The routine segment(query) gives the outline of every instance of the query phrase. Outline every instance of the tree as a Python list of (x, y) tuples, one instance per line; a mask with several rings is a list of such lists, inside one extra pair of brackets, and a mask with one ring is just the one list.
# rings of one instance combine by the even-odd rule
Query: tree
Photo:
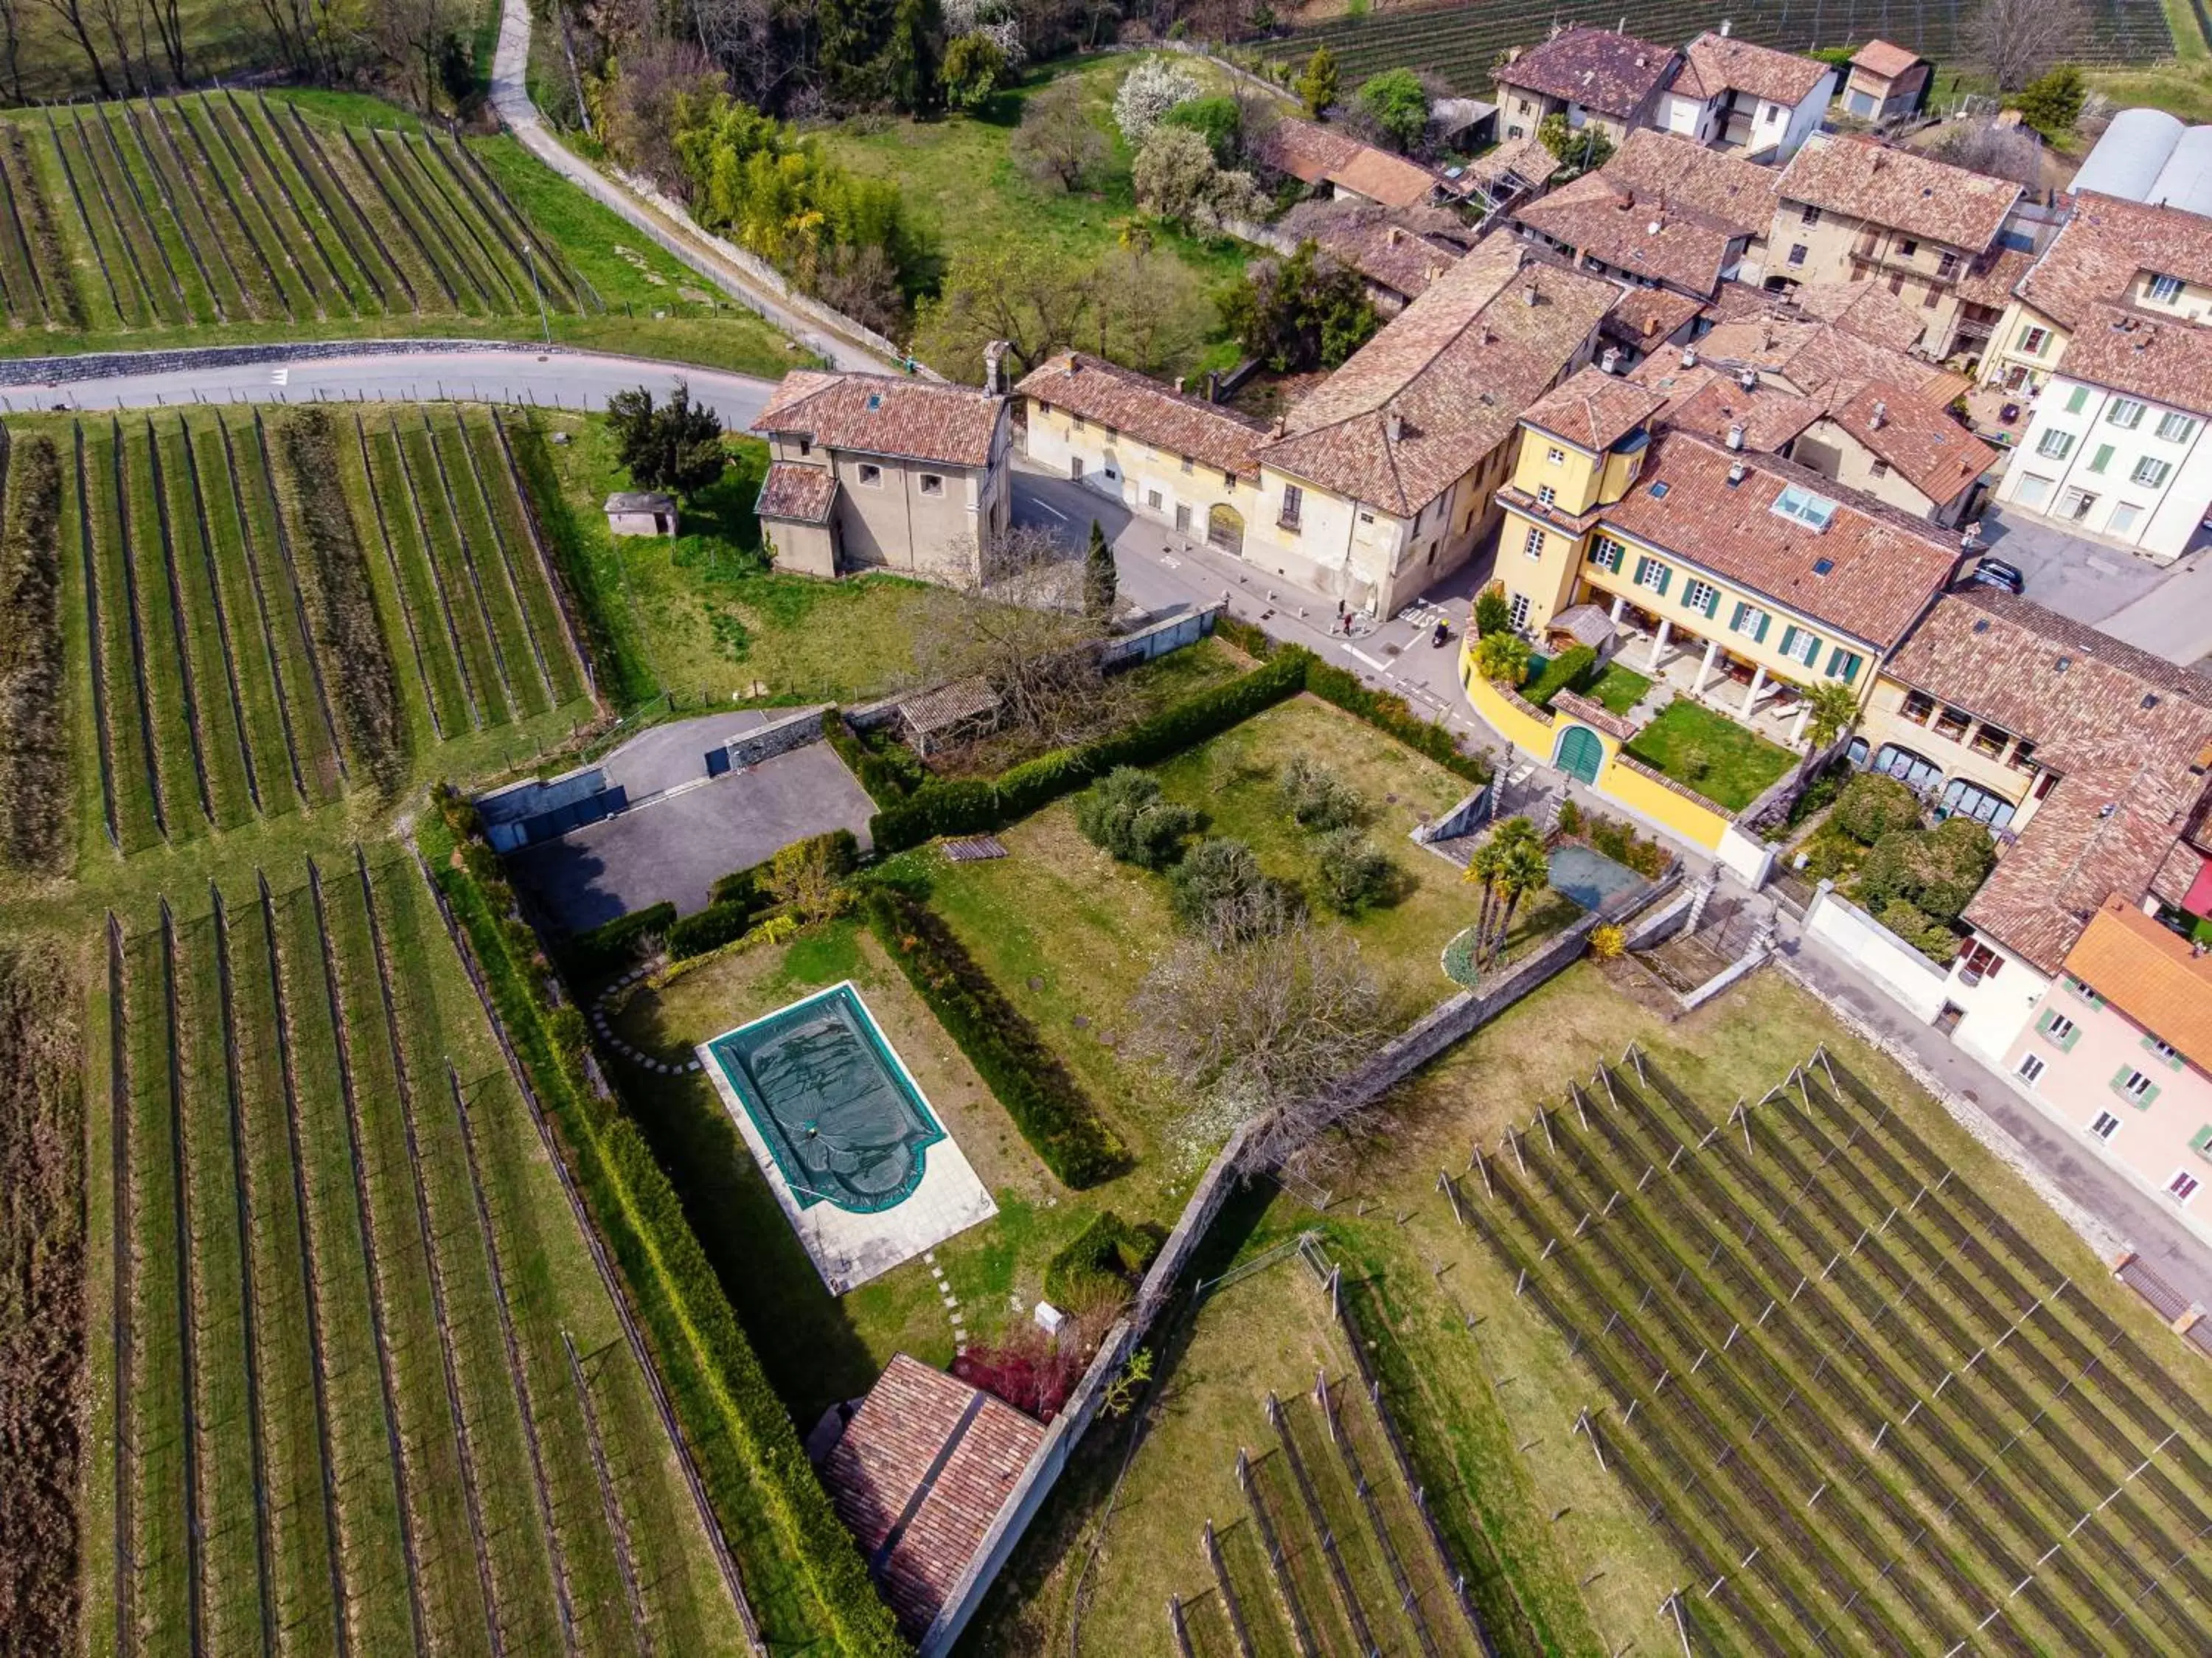
[(1825, 680), (1806, 694), (1808, 748), (1806, 764), (1857, 725), (1861, 711), (1858, 697), (1853, 688), (1839, 680)]
[(1240, 157), (1243, 109), (1237, 97), (1218, 94), (1194, 99), (1170, 108), (1162, 119), (1162, 125), (1193, 130), (1206, 140), (1217, 166), (1231, 168)]
[(1475, 655), (1476, 669), (1486, 680), (1516, 688), (1527, 680), (1531, 654), (1528, 642), (1510, 631), (1499, 631), (1479, 637)]
[(1229, 217), (1252, 216), (1260, 206), (1256, 187), (1246, 174), (1220, 170), (1204, 137), (1194, 130), (1163, 124), (1156, 128), (1140, 148), (1133, 166), (1132, 180), (1139, 208), (1160, 219), (1194, 228), (1212, 228)]
[(1117, 598), (1118, 577), (1114, 551), (1098, 520), (1092, 519), (1084, 570), (1084, 607), (1087, 616), (1102, 625), (1111, 620)]
[(1329, 832), (1357, 825), (1368, 814), (1365, 802), (1356, 790), (1333, 771), (1300, 753), (1285, 763), (1278, 777), (1278, 787), (1292, 821), (1309, 832)]
[(1093, 326), (1099, 356), (1148, 374), (1158, 374), (1173, 363), (1184, 361), (1200, 347), (1212, 315), (1199, 277), (1180, 260), (1150, 256), (1149, 249), (1133, 239), (1109, 252), (1092, 271)]
[(2043, 157), (2037, 133), (2024, 125), (2002, 125), (1992, 120), (1954, 123), (1944, 128), (1928, 152), (1937, 159), (1967, 169), (2033, 187), (2039, 181)]
[(946, 48), (941, 76), (946, 101), (954, 110), (970, 111), (982, 106), (996, 91), (1007, 68), (1006, 52), (989, 35), (973, 32), (953, 40)]
[(942, 90), (939, 58), (944, 30), (936, 0), (897, 0), (889, 36), (880, 57), (880, 66), (894, 107), (915, 115), (926, 117), (937, 112)]
[(1396, 872), (1395, 865), (1363, 832), (1353, 826), (1334, 830), (1321, 838), (1315, 847), (1316, 882), (1324, 902), (1340, 914), (1352, 915), (1387, 896)]
[(1254, 260), (1243, 282), (1225, 291), (1221, 305), (1224, 323), (1249, 355), (1260, 357), (1279, 374), (1337, 367), (1376, 331), (1381, 323), (1358, 273), (1322, 252), (1314, 241), (1302, 241), (1289, 259)]
[(2085, 0), (1983, 0), (1961, 21), (1959, 37), (1967, 53), (1990, 73), (2001, 92), (2016, 92), (2076, 52), (2088, 34), (2089, 16)]
[(1325, 43), (1317, 46), (1296, 80), (1295, 90), (1309, 119), (1324, 120), (1327, 110), (1336, 102), (1340, 93), (1340, 73), (1336, 57)]
[(1863, 906), (1878, 914), (1893, 902), (1906, 901), (1935, 922), (1949, 923), (1963, 911), (1996, 861), (1994, 844), (1984, 827), (1968, 818), (1954, 817), (1929, 830), (1909, 828), (1893, 831), (1876, 841), (1861, 867), (1856, 894)]
[(2062, 64), (2030, 82), (2022, 89), (2017, 104), (2026, 123), (2054, 143), (2070, 136), (2081, 113), (2086, 91), (2081, 71), (2071, 64)]
[(1189, 850), (1169, 877), (1172, 911), (1186, 928), (1211, 940), (1217, 948), (1249, 942), (1290, 925), (1304, 907), (1295, 890), (1264, 874), (1250, 847), (1240, 840), (1208, 837)]
[(1417, 76), (1409, 69), (1398, 68), (1371, 76), (1361, 84), (1356, 97), (1358, 106), (1399, 150), (1410, 151), (1419, 143), (1426, 131), (1429, 117), (1429, 97)]
[(1522, 897), (1549, 884), (1549, 863), (1541, 837), (1529, 820), (1517, 816), (1500, 823), (1474, 851), (1463, 879), (1480, 888), (1480, 908), (1476, 926), (1474, 959), (1479, 969), (1502, 950), (1514, 911)]
[(1143, 58), (1125, 76), (1116, 93), (1112, 109), (1115, 124), (1133, 150), (1141, 149), (1155, 126), (1174, 107), (1200, 96), (1203, 89), (1191, 71), (1169, 58)]
[(787, 912), (808, 923), (832, 914), (840, 905), (842, 878), (851, 871), (836, 836), (817, 835), (795, 842), (780, 850), (772, 859), (763, 885)]
[(710, 406), (691, 403), (686, 382), (678, 379), (665, 403), (657, 406), (650, 391), (642, 387), (613, 394), (608, 400), (607, 416), (621, 460), (638, 486), (689, 494), (717, 481), (729, 460), (720, 418)]
[(1478, 595), (1474, 607), (1476, 631), (1479, 637), (1510, 631), (1511, 626), (1510, 605), (1501, 584), (1492, 582), (1486, 586)]
[(918, 308), (916, 339), (920, 355), (933, 363), (981, 376), (983, 349), (994, 339), (1005, 339), (1020, 371), (1026, 374), (1052, 355), (1083, 342), (1092, 314), (1095, 284), (1092, 272), (1066, 259), (1056, 248), (1035, 240), (1023, 239), (956, 254), (936, 296), (924, 300)]
[(1594, 123), (1587, 123), (1579, 129), (1571, 128), (1564, 112), (1545, 117), (1539, 125), (1539, 137), (1559, 164), (1559, 175), (1569, 180), (1603, 167), (1611, 159), (1615, 147), (1605, 131)]
[(1876, 772), (1865, 772), (1854, 777), (1840, 793), (1830, 817), (1836, 826), (1864, 844), (1870, 845), (1896, 830), (1919, 827), (1922, 815), (1918, 800), (1901, 780)]
[(1039, 182), (1069, 192), (1076, 190), (1104, 163), (1108, 151), (1106, 138), (1091, 120), (1077, 77), (1062, 76), (1028, 100), (1010, 148), (1016, 162)]
[(458, 30), (448, 34), (438, 47), (437, 80), (451, 107), (459, 110), (475, 96), (477, 88), (473, 48), (469, 40)]
[(1199, 816), (1192, 808), (1165, 800), (1157, 778), (1141, 768), (1118, 766), (1076, 798), (1075, 816), (1079, 832), (1118, 860), (1154, 870), (1168, 868), (1182, 856), (1184, 840), (1198, 830)]

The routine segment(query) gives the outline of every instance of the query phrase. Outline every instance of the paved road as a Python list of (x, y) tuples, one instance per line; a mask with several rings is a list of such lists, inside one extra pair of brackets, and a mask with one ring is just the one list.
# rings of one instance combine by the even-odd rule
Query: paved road
[(568, 149), (545, 125), (527, 92), (526, 74), (532, 21), (529, 0), (504, 0), (492, 74), (490, 101), (504, 124), (532, 154), (691, 267), (842, 369), (884, 369), (893, 365), (860, 340), (828, 328), (817, 318), (799, 309), (714, 247), (684, 216), (658, 210)]
[(643, 385), (661, 394), (681, 379), (736, 430), (750, 424), (775, 387), (772, 381), (719, 371), (614, 355), (555, 350), (543, 353), (486, 350), (304, 358), (295, 363), (161, 370), (68, 383), (51, 390), (22, 387), (0, 395), (0, 411), (133, 408), (193, 403), (354, 400), (421, 401), (449, 398), (600, 409), (612, 392)]
[(2185, 558), (2183, 568), (2148, 594), (2124, 607), (2100, 624), (2104, 630), (2169, 660), (2186, 665), (2199, 663), (2212, 656), (2212, 552), (2201, 549)]

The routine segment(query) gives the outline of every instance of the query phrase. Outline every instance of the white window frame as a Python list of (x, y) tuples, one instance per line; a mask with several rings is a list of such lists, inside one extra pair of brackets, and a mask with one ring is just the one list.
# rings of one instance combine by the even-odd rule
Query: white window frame
[(2118, 1091), (2132, 1101), (2141, 1103), (2154, 1085), (2153, 1079), (2138, 1069), (2131, 1067), (2125, 1081), (2119, 1084)]
[(1657, 559), (1646, 558), (1634, 583), (1640, 588), (1662, 595), (1671, 575), (1671, 568)]
[(858, 465), (857, 482), (864, 487), (878, 488), (882, 486), (883, 474), (881, 466), (876, 463), (862, 462)]
[(2131, 482), (2142, 486), (2156, 489), (2162, 488), (2173, 470), (2171, 463), (2154, 456), (2146, 455), (2139, 458), (2131, 475)]
[(919, 493), (927, 496), (942, 496), (945, 492), (945, 480), (942, 475), (925, 472), (919, 475)]
[(2087, 1130), (2094, 1137), (2108, 1144), (2124, 1125), (2124, 1120), (2108, 1111), (2100, 1109)]
[(1686, 608), (1706, 614), (1713, 613), (1708, 608), (1709, 602), (1716, 610), (1721, 593), (1716, 584), (1699, 579), (1692, 578), (1686, 582), (1682, 596), (1682, 603)]
[(2078, 1027), (2075, 1021), (2063, 1014), (2053, 1013), (2044, 1033), (2053, 1044), (2063, 1045)]
[(1566, 457), (1565, 450), (1558, 446), (1548, 446), (1546, 457), (1547, 465), (1557, 466), (1564, 466)]
[(2169, 411), (2163, 414), (2157, 428), (2157, 436), (2163, 441), (2186, 444), (2195, 435), (2197, 423), (2194, 418), (2177, 411)]
[(1757, 607), (1746, 605), (1740, 620), (1732, 618), (1730, 631), (1742, 637), (1757, 640), (1762, 628), (1771, 624), (1771, 613)]
[(2100, 497), (2099, 494), (2070, 485), (2059, 497), (2056, 515), (2066, 521), (2077, 523), (2084, 521)]
[(1556, 504), (1557, 491), (1553, 485), (1547, 484), (1539, 487), (1537, 493), (1539, 504), (1548, 508)]
[(1531, 526), (1524, 539), (1524, 555), (1532, 559), (1540, 559), (1543, 556), (1547, 539), (1541, 527)]
[(2016, 1066), (2015, 1076), (2030, 1088), (2034, 1087), (2047, 1067), (2047, 1063), (2040, 1055), (2031, 1052), (2023, 1055)]
[(2172, 1065), (2179, 1063), (2182, 1057), (2177, 1049), (2161, 1039), (2152, 1037), (2150, 1040), (2150, 1049), (2160, 1060)]
[(1821, 642), (1820, 637), (1801, 625), (1793, 625), (1791, 631), (1785, 637), (1779, 651), (1787, 659), (1810, 668), (1818, 659)]
[(2179, 299), (2185, 285), (2181, 278), (2161, 273), (2153, 273), (2146, 290), (2147, 297), (2153, 302), (2162, 304), (2173, 304)]
[(2116, 397), (2109, 406), (2106, 416), (2107, 423), (2124, 430), (2136, 430), (2140, 425), (2148, 406), (2140, 399), (2124, 397)]
[(2202, 1187), (2202, 1179), (2186, 1167), (2176, 1170), (2164, 1188), (2164, 1194), (2184, 1206), (2189, 1204)]
[(1509, 595), (1509, 626), (1517, 632), (1526, 630), (1533, 603), (1528, 594), (1514, 592)]
[(2035, 452), (2041, 457), (2063, 461), (2070, 454), (2075, 442), (2075, 435), (2054, 427), (2046, 430), (2039, 439)]

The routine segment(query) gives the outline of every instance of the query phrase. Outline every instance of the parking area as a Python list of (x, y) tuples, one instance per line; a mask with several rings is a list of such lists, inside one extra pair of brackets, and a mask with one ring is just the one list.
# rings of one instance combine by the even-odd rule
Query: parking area
[(520, 852), (508, 860), (510, 873), (559, 929), (579, 932), (664, 899), (687, 914), (706, 906), (714, 881), (726, 874), (761, 862), (794, 840), (847, 827), (866, 845), (872, 803), (827, 743), (815, 742), (709, 781), (694, 753), (687, 779), (623, 814)]
[(2038, 604), (2084, 623), (2099, 624), (2159, 588), (2172, 572), (2125, 550), (2069, 533), (2059, 527), (1992, 505), (1982, 514), (1982, 538), (1987, 554), (2018, 567), (2026, 578), (2026, 596)]

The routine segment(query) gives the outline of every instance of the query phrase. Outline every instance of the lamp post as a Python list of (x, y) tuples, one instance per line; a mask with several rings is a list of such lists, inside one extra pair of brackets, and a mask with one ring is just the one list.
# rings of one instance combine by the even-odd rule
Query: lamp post
[(535, 265), (533, 244), (526, 240), (521, 246), (529, 266), (533, 291), (540, 314), (544, 342), (550, 346), (550, 320)]

